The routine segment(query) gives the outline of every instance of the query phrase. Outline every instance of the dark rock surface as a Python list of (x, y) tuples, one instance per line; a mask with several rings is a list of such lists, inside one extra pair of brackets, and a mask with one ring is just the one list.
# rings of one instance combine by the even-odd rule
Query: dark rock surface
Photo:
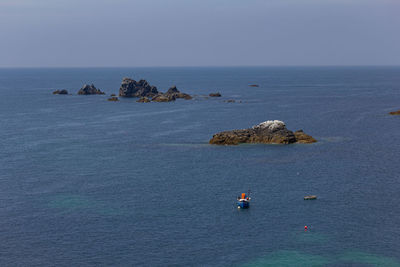
[(176, 98), (181, 98), (187, 100), (193, 99), (192, 98), (189, 94), (183, 93), (178, 90), (176, 86), (174, 86), (170, 88), (169, 89), (164, 95), (176, 97), (174, 98), (178, 99)]
[(108, 101), (119, 101), (118, 97), (114, 96), (110, 96), (112, 97), (108, 98)]
[(53, 94), (66, 95), (68, 95), (68, 91), (64, 89), (62, 90), (57, 90), (53, 92)]
[(210, 93), (209, 96), (212, 97), (221, 97), (222, 95), (218, 92), (216, 93)]
[(400, 115), (400, 110), (392, 112), (388, 113), (391, 115)]
[(257, 84), (250, 84), (249, 87), (259, 87), (259, 85)]
[(152, 101), (147, 97), (141, 97), (140, 99), (135, 102), (143, 103), (147, 103)]
[(294, 133), (286, 128), (286, 125), (281, 121), (274, 120), (276, 121), (267, 121), (259, 124), (251, 128), (247, 129), (227, 131), (222, 132), (215, 134), (209, 142), (210, 144), (225, 145), (237, 145), (241, 143), (253, 143), (276, 144), (308, 143), (313, 143), (317, 141), (310, 136), (305, 134), (302, 130), (298, 131)]
[(85, 84), (78, 92), (78, 95), (101, 95), (105, 94), (105, 93), (95, 87), (93, 84), (89, 85)]
[(119, 96), (124, 97), (152, 97), (158, 94), (158, 90), (155, 86), (151, 86), (146, 80), (141, 80), (138, 82), (132, 79), (128, 78), (124, 78), (122, 82), (121, 86), (119, 90)]
[(168, 102), (175, 101), (176, 99), (175, 95), (173, 94), (163, 94), (161, 93), (157, 95), (152, 98), (152, 101), (155, 102)]

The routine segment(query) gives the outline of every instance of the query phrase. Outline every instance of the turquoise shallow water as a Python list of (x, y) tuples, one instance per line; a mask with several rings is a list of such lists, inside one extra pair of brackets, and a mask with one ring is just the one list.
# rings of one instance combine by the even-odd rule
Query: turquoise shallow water
[[(5, 266), (61, 266), (136, 265), (270, 266), (400, 266), (399, 183), (400, 117), (386, 115), (390, 111), (400, 109), (400, 67), (289, 68), (266, 68), (186, 68), (0, 69), (0, 234), (0, 265)], [(84, 83), (93, 83), (108, 94), (117, 93), (121, 80), (126, 76), (137, 79), (144, 78), (163, 91), (175, 84), (181, 91), (199, 96), (218, 91), (224, 96), (220, 99), (206, 99), (199, 97), (192, 101), (178, 101), (171, 103), (136, 103), (134, 99), (124, 99), (116, 103), (106, 101), (107, 96), (51, 95), (54, 89), (66, 89), (75, 94)], [(208, 140), (218, 131), (249, 127), (269, 119), (284, 120), (290, 130), (302, 129), (320, 141), (315, 145), (243, 145), (231, 147), (208, 145)], [(249, 189), (254, 193), (250, 210), (238, 211), (235, 206), (236, 195)], [(303, 201), (303, 195), (318, 194), (318, 201)], [(224, 103), (228, 99), (236, 99), (237, 103)], [(247, 87), (253, 83), (260, 84), (259, 88)], [(304, 225), (310, 229), (304, 233)]]

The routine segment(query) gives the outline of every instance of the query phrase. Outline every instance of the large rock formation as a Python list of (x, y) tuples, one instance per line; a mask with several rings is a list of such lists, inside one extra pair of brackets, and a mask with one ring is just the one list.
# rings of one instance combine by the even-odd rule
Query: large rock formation
[(400, 115), (400, 110), (392, 112), (388, 113), (391, 115)]
[(132, 79), (128, 78), (124, 78), (122, 82), (121, 86), (119, 90), (119, 96), (124, 97), (152, 97), (158, 94), (158, 90), (155, 86), (151, 86), (146, 80), (141, 80), (138, 82)]
[(93, 84), (89, 85), (85, 84), (78, 92), (78, 95), (101, 95), (105, 94), (105, 93), (95, 87)]
[(310, 136), (305, 134), (302, 130), (298, 131), (294, 133), (286, 128), (285, 122), (280, 121), (276, 120), (274, 121), (266, 121), (247, 129), (227, 131), (215, 134), (209, 142), (210, 144), (225, 145), (237, 145), (241, 143), (253, 143), (276, 144), (308, 143), (313, 143), (317, 141)]
[(53, 94), (66, 95), (68, 95), (68, 91), (64, 89), (60, 90), (57, 90), (53, 92)]

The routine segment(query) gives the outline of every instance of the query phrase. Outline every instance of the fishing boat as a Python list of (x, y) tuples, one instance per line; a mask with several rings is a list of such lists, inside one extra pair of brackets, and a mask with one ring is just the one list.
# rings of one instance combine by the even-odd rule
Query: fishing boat
[(246, 195), (246, 193), (242, 193), (241, 196), (238, 196), (237, 201), (237, 207), (240, 209), (244, 209), (249, 208), (250, 204), (251, 197), (250, 199), (249, 195)]

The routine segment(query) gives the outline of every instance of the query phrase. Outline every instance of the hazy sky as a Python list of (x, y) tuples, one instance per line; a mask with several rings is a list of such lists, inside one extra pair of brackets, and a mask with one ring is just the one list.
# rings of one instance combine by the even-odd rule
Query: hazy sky
[(220, 66), (243, 65), (400, 65), (400, 0), (0, 0), (0, 67), (81, 66)]

